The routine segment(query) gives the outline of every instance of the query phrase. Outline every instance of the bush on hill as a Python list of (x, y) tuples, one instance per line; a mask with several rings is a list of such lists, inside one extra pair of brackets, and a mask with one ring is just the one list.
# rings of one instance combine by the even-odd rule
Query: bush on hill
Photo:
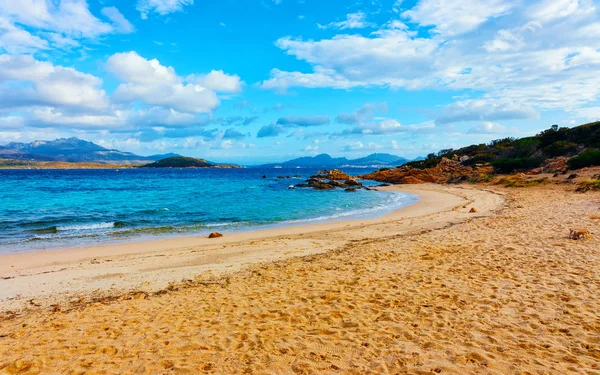
[(568, 160), (567, 164), (570, 169), (576, 169), (598, 165), (600, 165), (600, 150), (596, 149), (588, 149), (579, 155)]
[(542, 165), (543, 159), (533, 158), (523, 157), (525, 158), (504, 158), (495, 160), (491, 163), (495, 170), (500, 173), (511, 173), (515, 171), (518, 171), (536, 168)]

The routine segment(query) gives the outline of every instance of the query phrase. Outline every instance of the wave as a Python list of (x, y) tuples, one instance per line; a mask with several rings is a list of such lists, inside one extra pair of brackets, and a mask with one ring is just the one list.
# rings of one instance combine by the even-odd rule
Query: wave
[(392, 212), (403, 207), (417, 202), (420, 198), (416, 195), (400, 193), (390, 193), (390, 198), (372, 207), (339, 212), (334, 214), (302, 219), (286, 220), (279, 223), (282, 224), (299, 224), (321, 222), (335, 221), (340, 219), (369, 218), (377, 217), (382, 214)]

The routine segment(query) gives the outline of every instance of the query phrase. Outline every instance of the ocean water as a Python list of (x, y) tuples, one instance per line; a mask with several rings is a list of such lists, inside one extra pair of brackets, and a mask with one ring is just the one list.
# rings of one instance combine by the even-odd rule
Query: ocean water
[[(276, 226), (295, 225), (347, 219), (377, 217), (418, 200), (414, 195), (361, 190), (351, 193), (338, 189), (331, 191), (320, 191), (298, 188), (291, 191), (288, 187), (302, 182), (317, 171), (316, 169), (249, 169), (132, 169), (110, 170), (0, 170), (0, 254), (82, 246), (163, 237), (207, 234), (212, 231), (229, 232)], [(372, 169), (346, 169), (352, 175), (367, 173)]]

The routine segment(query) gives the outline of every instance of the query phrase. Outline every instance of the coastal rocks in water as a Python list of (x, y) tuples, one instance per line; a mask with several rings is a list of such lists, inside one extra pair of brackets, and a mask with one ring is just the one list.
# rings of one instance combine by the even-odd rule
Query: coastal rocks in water
[(357, 190), (356, 188), (352, 187), (348, 188), (347, 189), (346, 187), (345, 192), (356, 192)]
[(327, 190), (334, 189), (337, 187), (333, 185), (328, 183), (320, 182), (322, 183), (318, 183), (313, 186), (312, 187), (317, 190)]
[(586, 229), (570, 229), (570, 233), (569, 238), (573, 240), (581, 240), (590, 237), (591, 235), (590, 231)]
[(362, 183), (355, 180), (356, 179), (350, 178), (346, 180), (345, 180), (344, 184), (348, 186), (362, 186)]
[(335, 169), (331, 170), (324, 170), (320, 171), (315, 175), (310, 177), (313, 178), (321, 179), (334, 180), (342, 180), (346, 181), (352, 178), (346, 173)]
[(212, 239), (215, 238), (223, 237), (223, 234), (222, 234), (218, 232), (213, 232), (209, 234), (208, 238)]

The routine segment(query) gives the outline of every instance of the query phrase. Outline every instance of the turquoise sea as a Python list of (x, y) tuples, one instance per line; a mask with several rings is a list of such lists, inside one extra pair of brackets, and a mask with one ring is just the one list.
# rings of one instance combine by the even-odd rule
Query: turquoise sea
[[(143, 169), (101, 170), (0, 170), (0, 254), (82, 246), (163, 237), (203, 235), (213, 231), (227, 232), (249, 230), (266, 227), (295, 225), (347, 219), (377, 217), (414, 202), (419, 198), (413, 195), (361, 190), (351, 194), (342, 190), (322, 191), (300, 188), (292, 190), (288, 187), (302, 182), (317, 171), (316, 169), (270, 169), (248, 168), (243, 169)], [(344, 169), (351, 175), (367, 173), (373, 169)]]

